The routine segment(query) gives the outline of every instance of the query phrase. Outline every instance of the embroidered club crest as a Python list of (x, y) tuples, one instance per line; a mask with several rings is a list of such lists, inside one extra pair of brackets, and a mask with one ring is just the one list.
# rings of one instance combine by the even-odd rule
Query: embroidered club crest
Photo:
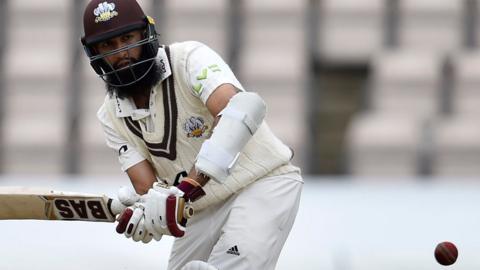
[(184, 129), (187, 133), (187, 137), (192, 138), (190, 137), (198, 138), (202, 137), (205, 133), (209, 126), (205, 125), (204, 120), (200, 117), (189, 117), (191, 118), (187, 119), (184, 125)]
[(115, 4), (113, 3), (109, 3), (105, 2), (99, 4), (97, 8), (93, 12), (96, 17), (95, 19), (95, 23), (104, 22), (109, 20), (114, 17), (118, 15), (118, 13), (115, 9)]

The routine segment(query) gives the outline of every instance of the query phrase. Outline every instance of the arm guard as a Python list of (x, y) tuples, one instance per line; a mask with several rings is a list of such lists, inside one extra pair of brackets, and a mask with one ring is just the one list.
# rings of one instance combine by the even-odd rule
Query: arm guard
[(217, 182), (221, 183), (225, 181), (238, 158), (239, 154), (261, 124), (265, 116), (266, 106), (262, 98), (255, 93), (241, 92), (232, 97), (228, 104), (219, 114), (221, 117), (210, 138), (203, 143), (196, 160), (195, 167), (198, 172), (207, 175)]

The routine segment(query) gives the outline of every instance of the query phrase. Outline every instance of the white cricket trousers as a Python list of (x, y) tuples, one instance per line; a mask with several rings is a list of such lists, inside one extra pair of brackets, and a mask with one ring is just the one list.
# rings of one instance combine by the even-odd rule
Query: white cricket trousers
[(193, 260), (199, 260), (207, 262), (220, 270), (263, 270), (274, 269), (283, 246), (293, 225), (298, 210), (303, 181), (299, 173), (291, 173), (282, 175), (260, 179), (248, 186), (238, 193), (233, 195), (224, 202), (209, 207), (197, 213), (188, 221), (185, 236), (174, 241), (168, 267), (171, 270), (179, 270), (187, 263)]

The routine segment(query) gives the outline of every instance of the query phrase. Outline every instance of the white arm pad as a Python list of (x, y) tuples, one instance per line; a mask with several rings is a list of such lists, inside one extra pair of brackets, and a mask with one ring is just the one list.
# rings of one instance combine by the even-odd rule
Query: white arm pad
[(220, 119), (217, 125), (214, 129), (211, 138), (207, 140), (203, 143), (196, 160), (195, 167), (197, 171), (206, 175), (221, 184), (227, 178), (238, 157), (240, 152), (244, 147), (256, 131), (264, 119), (266, 110), (266, 106), (262, 98), (255, 93), (241, 92), (233, 96), (223, 111), (219, 113)]

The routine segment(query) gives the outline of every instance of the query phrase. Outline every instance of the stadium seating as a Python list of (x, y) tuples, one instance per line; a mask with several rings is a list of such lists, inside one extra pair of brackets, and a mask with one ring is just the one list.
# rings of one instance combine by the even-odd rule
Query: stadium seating
[(480, 51), (476, 50), (472, 51), (465, 51), (455, 54), (452, 58), (453, 80), (451, 92), (452, 111), (456, 114), (480, 115)]
[(68, 28), (68, 2), (60, 0), (34, 1), (18, 0), (20, 1), (9, 1), (10, 10), (8, 18), (9, 24), (7, 50), (5, 55), (6, 75), (5, 112), (4, 119), (3, 136), (5, 148), (2, 154), (4, 172), (9, 173), (31, 174), (42, 173), (60, 173), (63, 168), (62, 158), (64, 153), (62, 151), (65, 141), (66, 128), (65, 123), (65, 96), (69, 66), (69, 61), (68, 47), (69, 43)]
[[(381, 175), (385, 172), (377, 168), (380, 163), (386, 168), (395, 167), (397, 171), (390, 169), (391, 175), (419, 175), (419, 174), (476, 176), (480, 175), (474, 164), (478, 164), (480, 160), (478, 153), (478, 130), (473, 120), (480, 113), (479, 77), (480, 63), (477, 50), (468, 50), (464, 47), (465, 21), (465, 2), (444, 0), (440, 1), (435, 0), (427, 1), (401, 0), (398, 3), (398, 33), (396, 46), (380, 49), (369, 61), (372, 70), (368, 98), (369, 102), (368, 113), (355, 119), (347, 136), (350, 156), (350, 171), (355, 175)], [(408, 151), (412, 162), (396, 162), (393, 157), (404, 156)], [(407, 146), (414, 146), (416, 155), (409, 151)], [(379, 152), (388, 154), (381, 156)], [(393, 134), (403, 134), (398, 137)], [(415, 135), (413, 140), (411, 134)]]
[[(68, 105), (69, 101), (72, 39), (70, 26), (72, 7), (69, 1), (51, 0), (32, 3), (24, 0), (10, 1), (9, 34), (9, 40), (6, 63), (7, 67), (7, 91), (6, 102), (8, 106), (4, 124), (5, 153), (5, 173), (47, 173), (56, 174), (64, 172), (68, 128)], [(303, 141), (303, 96), (297, 94), (304, 89), (305, 67), (303, 25), (303, 15), (306, 3), (294, 1), (245, 1), (243, 17), (245, 25), (244, 36), (240, 39), (242, 48), (237, 73), (245, 87), (250, 91), (257, 91), (263, 96), (269, 105), (268, 121), (280, 137), (299, 152)], [(140, 4), (153, 16), (157, 15), (164, 16), (156, 19), (162, 42), (167, 44), (175, 41), (197, 40), (210, 46), (228, 61), (229, 53), (227, 38), (229, 33), (228, 1), (217, 0), (204, 3), (188, 1), (165, 1), (160, 10), (153, 10), (155, 1), (139, 0)], [(120, 172), (114, 151), (105, 146), (103, 135), (96, 117), (96, 111), (103, 101), (105, 90), (102, 82), (92, 71), (86, 58), (82, 56), (80, 62), (81, 91), (78, 102), (81, 108), (78, 120), (79, 130), (79, 148), (80, 174), (115, 174)]]
[(432, 172), (434, 176), (465, 177), (478, 177), (480, 174), (480, 168), (479, 164), (480, 156), (480, 126), (478, 123), (478, 115), (469, 116), (461, 115), (441, 118), (436, 121), (432, 128), (432, 133), (433, 137), (432, 144)]
[(414, 116), (402, 114), (371, 113), (357, 115), (350, 126), (346, 136), (348, 159), (349, 173), (356, 176), (410, 177), (416, 175), (418, 171), (418, 162), (421, 157), (420, 147), (422, 143), (422, 120)]
[(435, 54), (418, 52), (413, 50), (409, 51), (401, 51), (395, 50), (382, 52), (373, 57), (371, 63), (372, 70), (371, 79), (371, 91), (369, 95), (372, 110), (383, 112), (393, 112), (424, 115), (431, 115), (439, 112), (440, 90), (442, 71), (442, 58)]
[(248, 91), (258, 92), (265, 100), (268, 105), (267, 121), (276, 134), (296, 152), (295, 159), (297, 164), (302, 162), (305, 145), (304, 141), (305, 133), (305, 121), (303, 116), (305, 112), (305, 80), (307, 75), (304, 28), (304, 13), (306, 6), (306, 1), (262, 1), (248, 0), (244, 2), (245, 19), (243, 31), (244, 39), (241, 49), (239, 67), (237, 74), (240, 78), (243, 85)]
[(326, 0), (320, 2), (320, 9), (318, 15), (318, 54), (326, 61), (334, 63), (364, 63), (377, 51), (381, 49), (383, 42), (384, 0), (365, 0), (361, 1), (341, 0)]
[[(309, 46), (313, 44), (314, 55), (326, 63), (343, 66), (366, 66), (370, 72), (365, 99), (368, 107), (353, 119), (346, 135), (346, 146), (348, 150), (349, 172), (355, 175), (418, 175), (424, 165), (433, 175), (480, 175), (472, 164), (478, 163), (475, 118), (480, 112), (480, 54), (477, 48), (465, 48), (467, 28), (478, 35), (469, 39), (479, 42), (480, 25), (467, 17), (480, 10), (467, 10), (466, 1), (436, 0), (318, 0), (318, 10), (309, 10), (312, 1), (264, 1), (246, 0), (238, 3), (242, 23), (238, 33), (238, 60), (232, 67), (246, 89), (260, 93), (268, 104), (267, 121), (279, 137), (296, 150), (296, 163), (304, 164), (308, 128), (306, 121), (310, 108), (307, 94), (310, 75)], [(79, 143), (80, 174), (120, 174), (115, 153), (105, 146), (102, 132), (96, 119), (96, 112), (103, 100), (105, 91), (102, 81), (92, 72), (85, 56), (80, 58), (81, 91), (78, 102), (81, 106), (79, 121), (80, 136), (77, 142), (69, 142), (68, 110), (71, 86), (72, 50), (72, 2), (59, 0), (31, 1), (23, 0), (8, 1), (8, 41), (5, 54), (6, 104), (3, 126), (4, 154), (2, 158), (4, 172), (28, 174), (57, 174), (65, 171), (65, 160), (68, 143)], [(209, 1), (208, 5), (198, 1), (166, 1), (138, 0), (156, 19), (163, 43), (190, 40), (205, 42), (229, 62), (231, 54), (230, 2), (225, 0)], [(310, 32), (308, 14), (314, 14), (314, 33)], [(392, 3), (399, 9), (391, 14)], [(387, 35), (394, 39), (387, 43)], [(154, 10), (159, 3), (164, 5)], [(465, 25), (468, 20), (474, 24)], [(432, 123), (431, 129), (425, 123)]]
[(411, 48), (426, 51), (451, 52), (461, 48), (463, 40), (462, 38), (463, 30), (463, 7), (464, 1), (438, 0), (401, 0), (399, 3), (399, 45), (403, 48)]
[(226, 12), (228, 5), (227, 1), (218, 0), (210, 1), (206, 4), (200, 1), (193, 1), (181, 0), (179, 1), (164, 1), (165, 5), (164, 10), (159, 13), (165, 15), (165, 18), (158, 18), (161, 24), (158, 25), (162, 42), (168, 44), (181, 41), (194, 40), (202, 42), (216, 50), (220, 55), (225, 56), (228, 52), (226, 40), (228, 28), (228, 24)]

